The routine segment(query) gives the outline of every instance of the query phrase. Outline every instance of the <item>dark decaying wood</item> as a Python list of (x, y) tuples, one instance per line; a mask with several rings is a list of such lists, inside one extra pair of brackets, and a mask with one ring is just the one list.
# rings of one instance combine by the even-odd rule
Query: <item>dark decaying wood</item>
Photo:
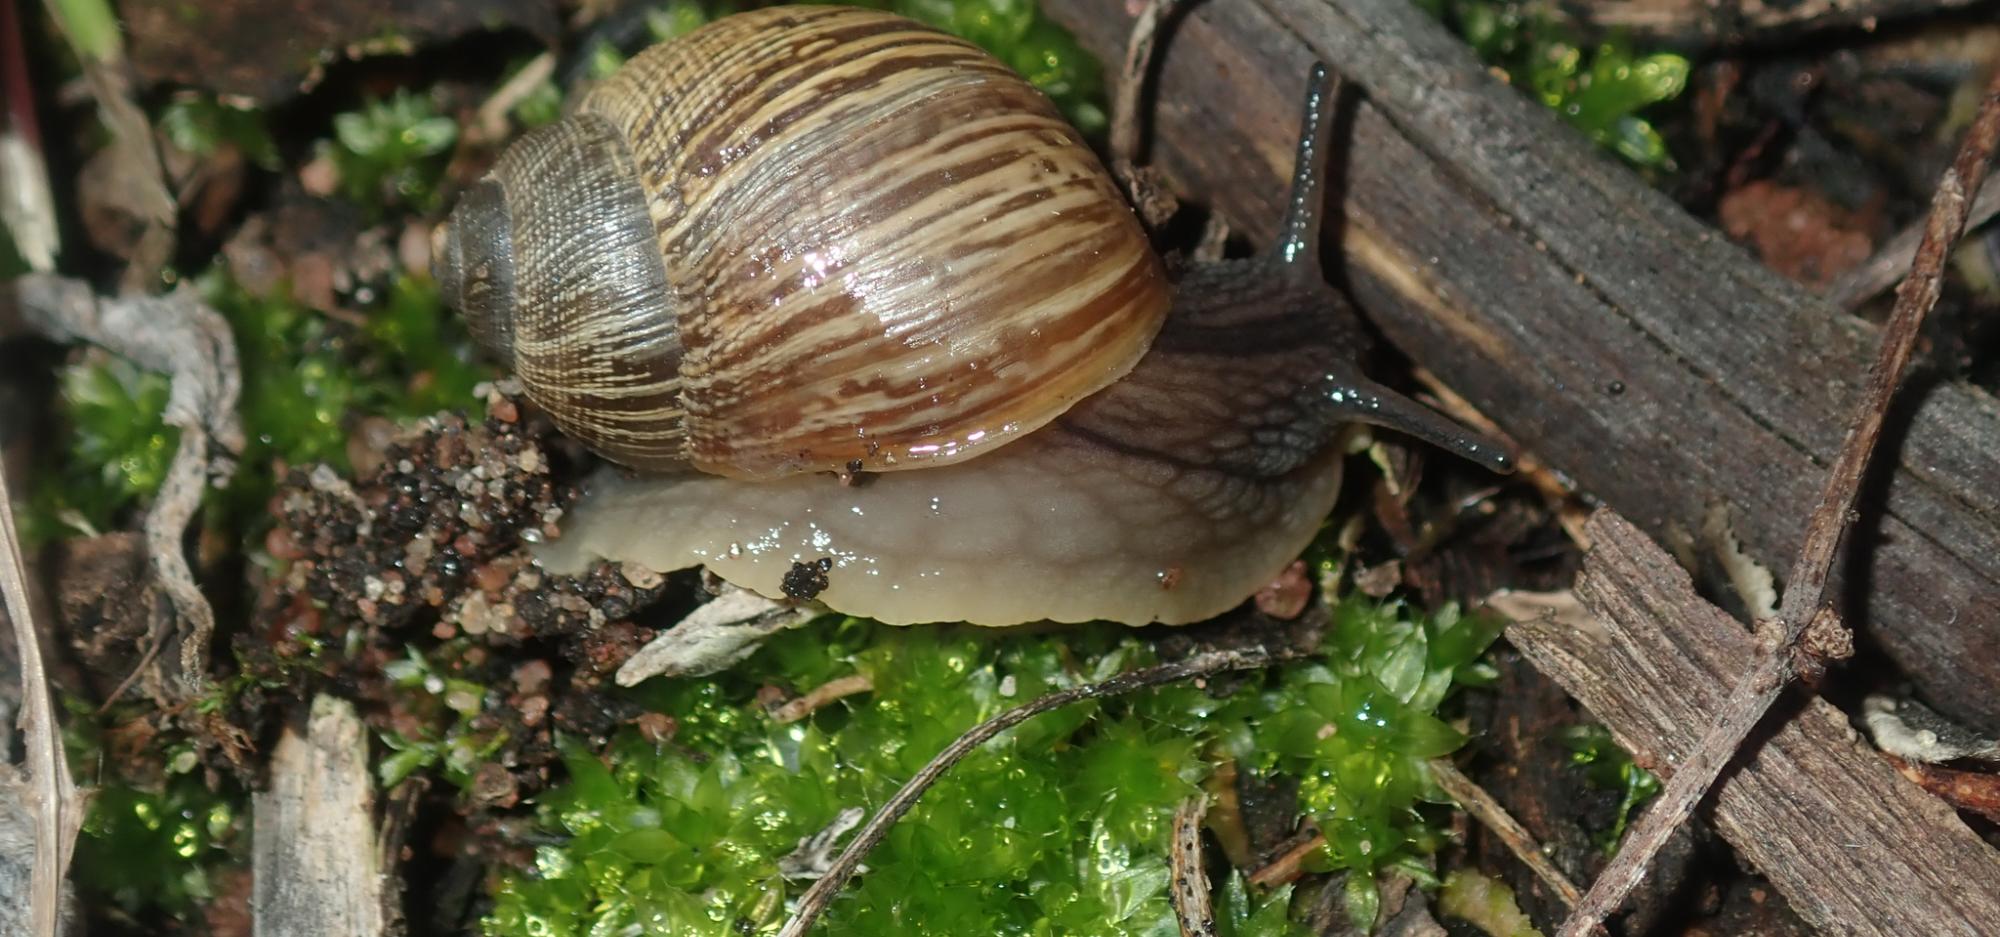
[(1602, 871), (1557, 937), (1583, 937), (1594, 932), (1644, 877), (1646, 867), (1693, 811), (1766, 713), (1798, 676), (1818, 679), (1829, 662), (1853, 655), (1852, 636), (1825, 602), (1830, 574), (1903, 375), (1913, 357), (1923, 323), (1941, 294), (1946, 256), (1965, 231), (1971, 191), (1979, 189), (2000, 139), (2000, 74), (1994, 74), (1952, 165), (1939, 181), (1909, 277), (1901, 286), (1845, 441), (1808, 518), (1804, 543), (1792, 567), (1777, 616), (1758, 623), (1765, 636), (1756, 659), (1715, 714), (1696, 749), (1689, 752), (1654, 804), (1628, 834), (1615, 860)]
[(1914, 19), (1968, 7), (1993, 7), (1984, 0), (1582, 0), (1565, 5), (1578, 17), (1597, 26), (1620, 30), (1653, 41), (1664, 41), (1683, 46), (1731, 45), (1791, 39), (1812, 31), (1850, 27), (1873, 29), (1892, 21)]
[[(1782, 891), (1800, 917), (1825, 933), (1865, 935), (1976, 935), (2000, 932), (2000, 855), (1964, 824), (1949, 806), (1899, 775), (1884, 757), (1867, 747), (1837, 708), (1794, 689), (1715, 790), (1711, 801), (1717, 829)], [(1658, 546), (1613, 511), (1599, 511), (1589, 525), (1594, 545), (1573, 592), (1589, 615), (1521, 615), (1507, 633), (1517, 648), (1585, 705), (1641, 763), (1668, 773), (1687, 757), (1735, 681), (1757, 656), (1757, 640), (1745, 627), (1695, 595), (1690, 577)]]
[[(1336, 171), (1338, 275), (1390, 341), (1482, 409), (1521, 444), (1664, 543), (1691, 543), (1711, 502), (1725, 503), (1752, 558), (1780, 570), (1799, 552), (1806, 513), (1840, 444), (1879, 333), (1772, 273), (1481, 67), (1461, 44), (1405, 0), (1206, 0), (1170, 24), (1160, 46), (1152, 157), (1180, 187), (1225, 212), (1236, 228), (1262, 239), (1274, 233), (1290, 167), (1294, 106), (1313, 60), (1326, 61), (1361, 90), (1342, 126)], [(1900, 398), (1834, 584), (1844, 618), (1901, 665), (1938, 707), (1988, 730), (2000, 727), (2000, 405), (1976, 388), (1916, 376)], [(1130, 19), (1121, 0), (1047, 0), (1044, 6), (1098, 54), (1115, 58)]]

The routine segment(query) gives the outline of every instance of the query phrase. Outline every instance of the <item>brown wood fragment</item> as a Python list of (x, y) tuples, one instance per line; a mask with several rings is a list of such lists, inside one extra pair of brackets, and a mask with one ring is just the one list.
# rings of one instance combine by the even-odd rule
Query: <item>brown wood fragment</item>
[(850, 674), (827, 682), (800, 696), (778, 705), (770, 711), (774, 722), (781, 725), (796, 722), (810, 715), (821, 707), (849, 696), (872, 691), (874, 686), (870, 677), (865, 674)]
[[(1335, 177), (1337, 227), (1327, 236), (1345, 255), (1334, 271), (1391, 341), (1566, 478), (1662, 540), (1686, 539), (1715, 500), (1726, 503), (1748, 555), (1771, 568), (1786, 569), (1804, 539), (1800, 506), (1815, 502), (1880, 333), (1772, 273), (1591, 146), (1536, 103), (1494, 79), (1461, 44), (1408, 4), (1386, 0), (1240, 0), (1191, 8), (1159, 48), (1152, 158), (1183, 191), (1197, 193), (1253, 239), (1270, 237), (1280, 216), (1293, 131), (1290, 107), (1315, 59), (1333, 64), (1359, 90), (1342, 121)], [(2000, 405), (1962, 383), (1935, 383), (1904, 394), (1831, 588), (1841, 615), (1911, 675), (1928, 701), (1977, 729), (2000, 730)], [(1095, 52), (1116, 54), (1130, 21), (1119, 0), (1048, 0), (1047, 9)]]
[[(67, 876), (85, 805), (70, 773), (51, 688), (13, 508), (12, 490), (4, 472), (0, 472), (0, 592), (20, 665), (20, 727), (25, 732), (24, 778), (12, 765), (0, 761), (0, 784), (8, 788), (5, 822), (10, 840), (28, 839), (28, 843), (10, 843), (6, 893), (0, 907), (0, 931), (49, 937), (68, 930), (70, 887)], [(0, 742), (12, 747), (11, 731), (0, 730)]]
[(382, 874), (372, 813), (373, 787), (362, 726), (351, 705), (330, 696), (315, 697), (304, 736), (288, 726), (272, 754), (270, 790), (253, 795), (254, 826), (252, 911), (256, 934), (265, 937), (380, 937), (386, 933), (387, 878)]
[(1855, 26), (1871, 30), (1888, 21), (1918, 18), (1972, 5), (1979, 0), (1590, 0), (1569, 7), (1578, 17), (1597, 26), (1615, 29), (1644, 38), (1687, 46), (1730, 46), (1791, 38), (1815, 31)]
[[(1785, 697), (1760, 743), (1744, 753), (1711, 797), (1717, 830), (1782, 891), (1802, 918), (1826, 933), (1868, 935), (1990, 935), (2000, 928), (2000, 858), (1949, 807), (1907, 781), (1866, 745), (1833, 706), (1795, 690)], [(1682, 763), (1738, 678), (1757, 656), (1758, 640), (1745, 627), (1695, 595), (1690, 577), (1637, 528), (1609, 511), (1594, 516), (1589, 528), (1594, 545), (1574, 591), (1593, 618), (1526, 617), (1508, 628), (1509, 639), (1542, 670), (1576, 696), (1643, 765), (1668, 776)]]
[(1905, 777), (1959, 809), (1976, 813), (1995, 823), (2000, 823), (2000, 775), (1984, 772), (1956, 770), (1888, 756), (1892, 765)]

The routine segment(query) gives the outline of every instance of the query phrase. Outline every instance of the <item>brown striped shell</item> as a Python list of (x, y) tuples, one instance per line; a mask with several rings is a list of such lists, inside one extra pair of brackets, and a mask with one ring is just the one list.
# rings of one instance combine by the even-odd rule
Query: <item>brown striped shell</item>
[(1092, 152), (1041, 93), (975, 46), (894, 15), (843, 7), (780, 7), (731, 16), (636, 56), (561, 122), (526, 136), (508, 150), (438, 232), (434, 257), (441, 285), (484, 344), (500, 352), (562, 429), (616, 462), (650, 470), (688, 466), (728, 476), (765, 478), (816, 470), (893, 470), (963, 460), (1031, 432), (1128, 372), (1145, 352), (1169, 308), (1170, 286), (1137, 221)]

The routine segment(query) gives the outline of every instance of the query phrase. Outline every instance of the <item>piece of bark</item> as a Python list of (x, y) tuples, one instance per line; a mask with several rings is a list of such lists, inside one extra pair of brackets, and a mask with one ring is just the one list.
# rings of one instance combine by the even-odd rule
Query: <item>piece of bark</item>
[[(1801, 917), (1825, 933), (1867, 935), (1978, 935), (2000, 930), (2000, 857), (1950, 807), (1903, 778), (1878, 754), (1867, 747), (1837, 708), (1794, 688), (1711, 795), (1716, 829), (1781, 890)], [(1588, 526), (1594, 544), (1573, 592), (1589, 615), (1520, 615), (1507, 632), (1510, 642), (1592, 711), (1641, 765), (1668, 775), (1693, 747), (1736, 681), (1756, 656), (1757, 640), (1746, 627), (1695, 595), (1691, 577), (1641, 531), (1611, 511), (1600, 511)]]
[(1872, 30), (1886, 22), (1922, 17), (1978, 4), (1983, 0), (1585, 0), (1567, 6), (1579, 19), (1600, 27), (1619, 30), (1644, 40), (1701, 48), (1793, 39), (1810, 32), (1851, 26)]
[(548, 0), (436, 0), (426, 3), (373, 0), (340, 3), (252, 0), (206, 0), (198, 5), (167, 0), (118, 0), (116, 8), (132, 46), (130, 56), (134, 70), (143, 82), (190, 86), (262, 105), (279, 104), (319, 78), (331, 62), (368, 56), (406, 54), (424, 43), (442, 43), (482, 31), (518, 30), (553, 46), (561, 33), (558, 6)]
[(271, 937), (380, 937), (385, 934), (387, 884), (381, 870), (372, 812), (373, 788), (362, 726), (351, 705), (332, 696), (315, 697), (304, 736), (288, 726), (272, 754), (270, 790), (253, 796), (253, 914), (256, 934)]
[[(1805, 529), (1800, 506), (1813, 503), (1878, 340), (1876, 330), (1772, 273), (1478, 64), (1466, 47), (1404, 0), (1227, 0), (1193, 7), (1160, 43), (1152, 155), (1180, 187), (1228, 214), (1233, 227), (1261, 239), (1275, 232), (1291, 162), (1293, 106), (1315, 59), (1331, 63), (1363, 93), (1347, 103), (1334, 161), (1334, 271), (1392, 343), (1483, 411), (1527, 450), (1664, 542), (1691, 542), (1714, 501), (1726, 503), (1748, 554), (1768, 567), (1787, 568)], [(1842, 616), (1894, 659), (1941, 710), (1985, 730), (2000, 727), (2000, 404), (1977, 388), (1917, 378), (1903, 393), (1836, 578)], [(1047, 9), (1098, 55), (1115, 55), (1129, 21), (1120, 0), (1048, 0)]]

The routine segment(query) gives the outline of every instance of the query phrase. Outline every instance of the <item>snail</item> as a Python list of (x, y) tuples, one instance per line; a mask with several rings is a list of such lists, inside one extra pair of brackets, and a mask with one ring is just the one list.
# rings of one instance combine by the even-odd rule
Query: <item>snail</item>
[(446, 298), (564, 432), (624, 469), (598, 472), (558, 538), (537, 548), (540, 563), (561, 574), (610, 558), (663, 572), (698, 565), (764, 596), (811, 596), (836, 611), (892, 622), (1198, 622), (1237, 605), (1299, 555), (1331, 509), (1340, 485), (1343, 432), (1357, 421), (1400, 430), (1504, 472), (1508, 456), (1433, 411), (1362, 378), (1354, 361), (1363, 333), (1319, 268), (1318, 233), (1330, 101), (1322, 69), (1313, 80), (1282, 239), (1259, 257), (1198, 264), (1173, 280), (1096, 154), (1035, 88), (975, 46), (892, 14), (840, 7), (779, 7), (732, 15), (638, 54), (560, 121), (515, 141), (434, 233), (434, 270)]

